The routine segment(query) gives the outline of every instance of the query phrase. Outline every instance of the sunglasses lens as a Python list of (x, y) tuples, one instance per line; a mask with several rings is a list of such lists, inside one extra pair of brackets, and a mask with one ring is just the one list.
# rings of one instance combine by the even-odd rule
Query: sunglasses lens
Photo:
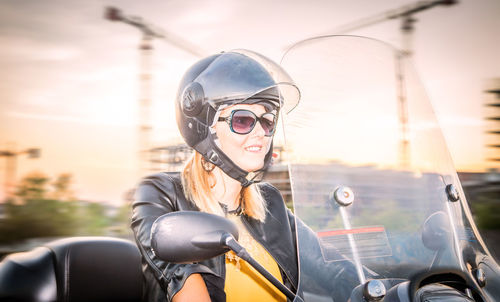
[(250, 132), (254, 128), (256, 121), (256, 117), (252, 112), (248, 111), (240, 110), (242, 111), (235, 111), (233, 114), (231, 121), (233, 131), (240, 134), (246, 134)]
[(265, 133), (265, 136), (270, 136), (274, 133), (275, 127), (275, 115), (271, 113), (264, 113), (259, 119), (253, 112), (246, 110), (237, 110), (233, 111), (231, 119), (231, 127), (233, 132), (240, 134), (247, 134), (251, 132), (255, 126), (258, 119), (259, 121)]
[(275, 117), (274, 115), (269, 113), (270, 114), (265, 114), (261, 117), (260, 121), (261, 125), (265, 132), (266, 137), (267, 136), (270, 135), (274, 132), (275, 124)]

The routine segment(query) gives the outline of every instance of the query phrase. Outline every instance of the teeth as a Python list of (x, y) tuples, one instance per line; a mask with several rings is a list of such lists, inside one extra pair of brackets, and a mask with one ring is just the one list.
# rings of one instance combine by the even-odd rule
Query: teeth
[(253, 152), (260, 151), (261, 149), (261, 147), (251, 146), (253, 147), (249, 147), (245, 148), (247, 151), (251, 151)]

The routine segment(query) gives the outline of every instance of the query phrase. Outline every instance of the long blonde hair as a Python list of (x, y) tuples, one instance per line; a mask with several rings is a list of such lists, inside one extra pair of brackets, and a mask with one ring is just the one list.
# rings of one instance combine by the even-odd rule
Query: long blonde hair
[[(216, 199), (212, 190), (215, 185), (215, 178), (210, 171), (204, 169), (202, 161), (202, 155), (195, 151), (191, 157), (186, 163), (182, 172), (182, 181), (184, 193), (188, 199), (192, 201), (201, 211), (224, 216), (224, 212)], [(254, 219), (261, 221), (265, 221), (266, 211), (266, 205), (258, 186), (255, 183), (249, 186), (241, 189), (240, 196), (241, 208), (246, 215)]]

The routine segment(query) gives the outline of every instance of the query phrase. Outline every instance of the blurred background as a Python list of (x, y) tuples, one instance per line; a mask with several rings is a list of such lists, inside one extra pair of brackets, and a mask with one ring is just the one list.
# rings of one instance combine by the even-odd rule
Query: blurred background
[[(184, 71), (199, 58), (225, 50), (247, 47), (279, 62), (286, 48), (295, 42), (312, 36), (344, 33), (374, 37), (403, 49), (410, 55), (432, 102), (476, 221), (493, 254), (499, 257), (500, 227), (500, 123), (500, 2), (496, 0), (424, 1), (395, 0), (241, 1), (113, 1), (91, 0), (82, 2), (61, 0), (33, 1), (2, 0), (0, 4), (0, 122), (0, 255), (31, 248), (45, 241), (64, 236), (87, 235), (104, 235), (131, 238), (129, 227), (130, 207), (134, 186), (141, 175), (163, 170), (178, 170), (189, 152), (177, 133), (173, 104), (178, 83)], [(286, 195), (290, 185), (282, 183), (287, 176), (286, 166), (277, 164), (269, 177)]]

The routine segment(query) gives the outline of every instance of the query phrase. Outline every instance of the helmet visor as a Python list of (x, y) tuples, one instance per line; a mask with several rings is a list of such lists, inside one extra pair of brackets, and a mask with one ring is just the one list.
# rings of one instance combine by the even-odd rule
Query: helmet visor
[(201, 84), (203, 88), (205, 100), (213, 107), (217, 109), (220, 105), (224, 104), (229, 105), (243, 103), (253, 103), (263, 99), (271, 101), (287, 113), (296, 106), (300, 98), (300, 92), (290, 77), (280, 66), (264, 56), (248, 50), (234, 50), (221, 55), (216, 59), (197, 77), (195, 81)]

